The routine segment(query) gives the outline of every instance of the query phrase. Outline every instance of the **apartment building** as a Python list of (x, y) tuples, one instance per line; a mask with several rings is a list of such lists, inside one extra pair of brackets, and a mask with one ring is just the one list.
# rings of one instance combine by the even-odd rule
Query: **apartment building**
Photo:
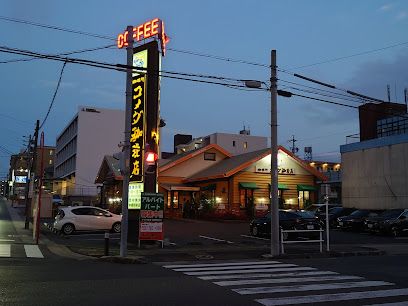
[(89, 203), (90, 200), (97, 195), (97, 186), (94, 182), (101, 163), (106, 154), (112, 154), (120, 150), (118, 146), (123, 141), (124, 137), (125, 112), (123, 110), (107, 109), (85, 106), (81, 106), (76, 114), (61, 133), (57, 136), (56, 143), (54, 170), (55, 183), (54, 184), (54, 191), (64, 196), (69, 201), (77, 200), (84, 203)]

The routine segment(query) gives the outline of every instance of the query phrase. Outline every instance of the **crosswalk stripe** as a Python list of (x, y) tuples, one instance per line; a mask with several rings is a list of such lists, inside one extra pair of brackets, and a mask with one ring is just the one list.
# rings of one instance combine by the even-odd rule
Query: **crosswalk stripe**
[(226, 263), (198, 264), (175, 265), (166, 265), (162, 267), (173, 269), (178, 268), (180, 268), (207, 267), (211, 267), (230, 266), (251, 265), (256, 265), (273, 264), (277, 264), (281, 262), (275, 261), (256, 261), (254, 262), (240, 262)]
[(38, 245), (24, 245), (24, 247), (27, 257), (34, 258), (44, 258), (44, 257), (39, 248)]
[(380, 281), (362, 281), (360, 282), (331, 283), (323, 284), (315, 284), (283, 286), (267, 287), (255, 287), (249, 288), (231, 289), (239, 294), (243, 295), (254, 294), (277, 293), (284, 293), (306, 291), (331, 290), (336, 289), (362, 288), (363, 287), (374, 287), (394, 285), (396, 284)]
[(274, 298), (256, 299), (255, 301), (263, 305), (270, 306), (274, 306), (296, 304), (327, 302), (339, 301), (354, 300), (376, 298), (403, 296), (408, 295), (408, 288), (398, 289), (381, 290), (371, 291), (353, 292), (345, 293), (327, 294), (319, 295), (297, 296), (281, 298)]
[(11, 245), (7, 244), (0, 244), (0, 257), (10, 257), (11, 255)]
[(234, 279), (240, 279), (261, 278), (283, 277), (296, 276), (302, 276), (325, 275), (334, 275), (338, 274), (337, 272), (327, 271), (319, 271), (303, 272), (299, 272), (295, 271), (297, 272), (279, 273), (270, 273), (246, 274), (228, 275), (210, 276), (206, 276), (198, 277), (199, 279), (206, 280), (211, 280)]
[(191, 276), (215, 275), (219, 275), (226, 274), (230, 275), (233, 274), (256, 273), (269, 273), (278, 272), (299, 271), (307, 271), (316, 270), (315, 268), (309, 267), (291, 267), (294, 265), (288, 264), (282, 264), (281, 267), (272, 268), (268, 269), (250, 269), (246, 270), (224, 271), (210, 271), (188, 272), (184, 272), (184, 274)]
[(243, 280), (232, 281), (228, 281), (212, 282), (215, 284), (221, 286), (230, 286), (242, 285), (265, 284), (273, 284), (288, 283), (311, 282), (327, 281), (346, 280), (353, 280), (364, 279), (361, 277), (356, 276), (338, 275), (328, 276), (306, 277), (283, 278), (267, 279)]
[[(247, 269), (253, 269), (255, 265), (241, 265), (239, 266), (227, 266), (207, 267), (201, 267), (195, 268), (197, 267), (189, 268), (184, 268), (174, 269), (172, 270), (180, 272), (201, 271), (213, 271), (226, 270)], [(261, 269), (279, 267), (284, 267), (282, 266), (289, 267), (293, 267), (297, 265), (291, 264), (267, 264), (265, 265), (257, 265), (256, 268)]]

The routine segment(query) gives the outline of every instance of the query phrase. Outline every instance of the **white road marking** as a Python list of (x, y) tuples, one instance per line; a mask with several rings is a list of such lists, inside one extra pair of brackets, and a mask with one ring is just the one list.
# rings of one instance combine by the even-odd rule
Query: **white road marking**
[(16, 240), (8, 239), (0, 239), (0, 242), (13, 242)]
[(258, 239), (259, 240), (270, 241), (270, 239), (253, 236), (247, 235), (239, 235), (246, 238)]
[[(90, 238), (84, 239), (82, 240), (91, 241), (101, 241), (105, 239), (106, 238), (103, 237), (99, 238)], [(120, 238), (112, 237), (108, 238), (111, 240), (120, 240)]]
[(11, 245), (9, 244), (0, 244), (0, 257), (10, 257), (11, 255)]
[(252, 268), (262, 269), (278, 267), (293, 267), (297, 265), (291, 264), (265, 264), (263, 265), (257, 265), (255, 268), (254, 265), (250, 265), (230, 266), (210, 267), (187, 268), (174, 269), (172, 270), (180, 272), (199, 271), (216, 271), (225, 270), (246, 269), (254, 269)]
[(225, 275), (251, 273), (269, 273), (278, 272), (299, 271), (307, 271), (316, 270), (315, 268), (307, 267), (297, 267), (296, 265), (288, 264), (281, 264), (280, 268), (262, 269), (250, 269), (246, 270), (226, 271), (211, 271), (189, 272), (184, 272), (184, 274), (192, 276), (213, 275), (220, 275), (224, 274)]
[(281, 263), (277, 261), (255, 261), (253, 262), (240, 262), (226, 263), (222, 263), (202, 264), (196, 264), (176, 265), (167, 265), (162, 267), (169, 268), (180, 268), (199, 267), (214, 267), (231, 266), (250, 265), (257, 265), (272, 264)]
[(318, 282), (322, 281), (351, 280), (358, 280), (364, 278), (356, 276), (338, 275), (333, 276), (327, 276), (307, 277), (281, 278), (269, 279), (247, 280), (227, 281), (213, 282), (213, 283), (220, 286), (230, 286), (243, 285), (264, 284), (278, 284), (283, 283)]
[(24, 247), (27, 257), (34, 258), (44, 258), (44, 257), (39, 248), (38, 245), (24, 245)]
[(395, 285), (395, 284), (387, 282), (379, 281), (363, 281), (359, 282), (332, 283), (322, 284), (318, 284), (296, 285), (286, 286), (264, 287), (243, 288), (237, 289), (231, 289), (241, 295), (255, 294), (276, 293), (284, 293), (306, 291), (314, 291), (325, 290), (342, 289), (372, 287), (384, 286)]
[(198, 277), (199, 279), (206, 280), (212, 280), (233, 279), (239, 279), (262, 278), (284, 277), (297, 276), (304, 276), (327, 275), (335, 275), (339, 274), (337, 272), (327, 271), (311, 271), (309, 272), (295, 272), (281, 273), (277, 273), (247, 274), (228, 275), (212, 276), (206, 276)]
[(220, 242), (225, 242), (229, 244), (234, 244), (234, 242), (225, 240), (212, 237), (207, 236), (199, 235), (200, 238), (207, 239)]
[(381, 290), (373, 291), (353, 292), (345, 293), (327, 294), (319, 295), (297, 296), (285, 298), (274, 298), (256, 299), (255, 301), (263, 305), (272, 306), (282, 305), (299, 304), (311, 303), (328, 302), (337, 301), (354, 300), (376, 298), (388, 297), (403, 296), (408, 295), (408, 288), (398, 289)]

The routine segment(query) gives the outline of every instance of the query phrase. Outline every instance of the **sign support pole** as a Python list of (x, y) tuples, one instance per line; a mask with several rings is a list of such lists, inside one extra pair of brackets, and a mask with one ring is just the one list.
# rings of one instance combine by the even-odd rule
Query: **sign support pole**
[(128, 44), (126, 48), (127, 52), (127, 66), (128, 66), (126, 74), (126, 96), (125, 119), (125, 140), (123, 152), (124, 166), (122, 170), (123, 174), (122, 208), (121, 236), (120, 249), (120, 257), (127, 257), (128, 224), (128, 201), (129, 187), (130, 161), (130, 133), (131, 123), (132, 89), (132, 69), (128, 67), (133, 66), (133, 26), (128, 26), (127, 29), (128, 34), (127, 37)]

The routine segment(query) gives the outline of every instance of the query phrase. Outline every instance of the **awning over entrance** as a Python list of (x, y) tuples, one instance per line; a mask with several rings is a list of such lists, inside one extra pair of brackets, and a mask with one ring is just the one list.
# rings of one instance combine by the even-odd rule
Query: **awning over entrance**
[(288, 190), (289, 189), (287, 185), (285, 184), (278, 183), (278, 189), (283, 190)]
[(169, 191), (199, 191), (200, 189), (200, 187), (191, 186), (179, 185), (178, 185), (160, 184), (161, 187)]
[[(285, 184), (278, 183), (278, 190), (289, 190), (290, 188)], [(271, 184), (268, 184), (269, 189), (271, 188)]]
[(307, 185), (298, 184), (297, 186), (297, 190), (300, 191), (316, 191), (317, 189), (317, 188), (313, 186)]
[(239, 188), (242, 189), (259, 189), (259, 187), (255, 184), (257, 183), (249, 182), (240, 182), (239, 184)]
[(211, 191), (216, 190), (216, 184), (212, 184), (205, 186), (201, 187), (201, 191)]

